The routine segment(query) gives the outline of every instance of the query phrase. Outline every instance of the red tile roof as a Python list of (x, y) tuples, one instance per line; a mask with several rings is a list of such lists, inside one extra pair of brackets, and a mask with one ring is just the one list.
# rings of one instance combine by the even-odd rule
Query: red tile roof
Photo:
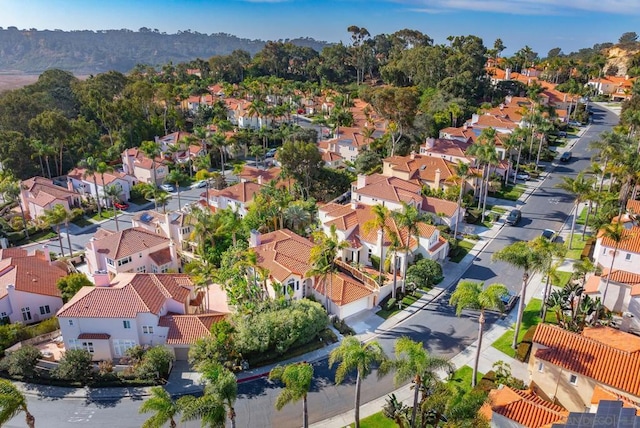
[(241, 182), (221, 190), (209, 190), (209, 197), (224, 197), (231, 200), (244, 203), (251, 202), (256, 194), (260, 192), (262, 185), (249, 181), (245, 182)]
[(106, 340), (110, 339), (110, 335), (106, 333), (80, 333), (82, 334), (78, 335), (77, 339), (85, 339), (102, 340)]
[(361, 282), (350, 276), (342, 272), (332, 273), (328, 278), (318, 278), (314, 283), (314, 289), (324, 296), (329, 291), (329, 297), (336, 305), (341, 306), (349, 304), (371, 295), (373, 291)]
[[(582, 334), (570, 332), (556, 326), (548, 324), (540, 324), (537, 328), (532, 341), (546, 348), (536, 350), (535, 357), (572, 372), (589, 377), (601, 383), (636, 396), (640, 396), (640, 341), (639, 337), (608, 327), (597, 327), (585, 328)], [(624, 366), (624, 370), (619, 369)]]
[(269, 270), (271, 276), (281, 283), (293, 273), (304, 277), (306, 273), (312, 268), (309, 262), (311, 248), (315, 245), (312, 242), (287, 229), (281, 229), (267, 234), (260, 235), (260, 244), (252, 249), (257, 253), (258, 265)]
[(429, 156), (425, 155), (416, 154), (408, 156), (395, 156), (384, 159), (383, 161), (391, 166), (392, 170), (409, 173), (410, 178), (434, 183), (436, 178), (436, 171), (440, 171), (440, 184), (446, 184), (449, 179), (455, 175), (453, 168), (454, 164), (445, 160), (440, 157)]
[(566, 420), (569, 412), (562, 407), (546, 401), (536, 395), (531, 391), (516, 390), (506, 386), (500, 388), (491, 390), (489, 394), (488, 401), (479, 411), (490, 420), (492, 412), (499, 414), (525, 427), (532, 428), (538, 428), (556, 422), (561, 422)]
[(153, 261), (156, 266), (161, 266), (169, 263), (173, 260), (170, 248), (166, 248), (159, 250), (149, 254), (149, 258)]
[(185, 315), (172, 314), (161, 317), (158, 325), (161, 327), (169, 327), (166, 342), (168, 344), (190, 344), (203, 337), (210, 335), (211, 325), (224, 319), (226, 314), (213, 313), (211, 314)]
[(96, 240), (92, 242), (96, 251), (107, 255), (110, 259), (117, 260), (163, 244), (168, 244), (170, 240), (166, 238), (139, 227), (135, 227), (116, 232), (111, 231), (104, 229), (100, 229), (95, 235)]
[(85, 287), (60, 309), (57, 317), (82, 318), (135, 318), (138, 313), (150, 313), (159, 315), (167, 300), (171, 299), (184, 304), (188, 303), (193, 284), (187, 274), (157, 274), (127, 273), (117, 275), (109, 287)]
[(36, 294), (56, 297), (60, 297), (61, 294), (57, 286), (57, 281), (62, 278), (68, 275), (67, 271), (55, 263), (50, 263), (36, 256), (28, 256), (24, 257), (13, 257), (0, 260), (0, 298), (7, 296), (7, 286), (13, 285), (17, 291)]
[[(625, 229), (623, 232), (623, 239), (618, 245), (618, 250), (623, 251), (635, 253), (640, 253), (640, 227), (636, 226), (629, 229)], [(612, 249), (616, 247), (616, 243), (612, 239), (605, 236), (600, 236), (601, 244), (603, 247), (612, 248)]]

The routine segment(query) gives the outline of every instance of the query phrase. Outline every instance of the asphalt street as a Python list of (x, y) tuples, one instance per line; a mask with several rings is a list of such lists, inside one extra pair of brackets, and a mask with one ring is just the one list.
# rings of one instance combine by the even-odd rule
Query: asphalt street
[[(573, 149), (573, 160), (567, 164), (551, 166), (549, 176), (521, 207), (523, 220), (515, 227), (505, 226), (478, 257), (463, 276), (464, 278), (503, 283), (512, 291), (519, 292), (522, 272), (502, 263), (491, 263), (491, 254), (514, 241), (532, 239), (548, 228), (558, 231), (568, 219), (573, 207), (573, 198), (564, 191), (554, 187), (565, 176), (573, 176), (589, 167), (588, 143), (617, 123), (619, 119), (613, 113), (594, 106), (593, 122)], [(456, 317), (453, 308), (448, 305), (448, 294), (377, 338), (388, 354), (392, 354), (394, 340), (404, 335), (423, 342), (432, 354), (452, 357), (474, 341), (477, 333), (476, 314), (464, 312), (461, 317)], [(28, 396), (29, 408), (36, 418), (39, 427), (65, 428), (89, 423), (93, 427), (139, 427), (146, 416), (137, 414), (141, 400), (130, 399), (96, 402), (75, 399), (57, 400)], [(288, 405), (280, 412), (275, 411), (274, 402), (281, 389), (264, 378), (240, 384), (236, 407), (238, 427), (298, 427), (301, 423), (301, 404)], [(334, 373), (325, 359), (314, 363), (315, 377), (309, 398), (309, 422), (313, 423), (353, 409), (355, 377), (347, 378), (343, 384), (336, 386), (333, 381)], [(374, 373), (363, 381), (361, 398), (363, 403), (387, 394), (396, 389), (391, 375), (378, 380)], [(201, 188), (183, 193), (183, 200), (196, 200)], [(24, 418), (20, 416), (7, 423), (7, 427), (24, 427)], [(178, 425), (185, 427), (199, 426), (199, 421)], [(497, 316), (493, 315), (486, 322), (493, 323)], [(86, 243), (93, 232), (86, 234)]]

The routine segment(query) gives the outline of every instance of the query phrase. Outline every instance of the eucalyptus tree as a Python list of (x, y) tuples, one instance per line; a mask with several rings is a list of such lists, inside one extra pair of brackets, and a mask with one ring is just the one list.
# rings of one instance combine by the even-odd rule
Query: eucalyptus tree
[(518, 305), (518, 310), (517, 317), (512, 345), (513, 349), (517, 348), (518, 337), (521, 326), (527, 287), (531, 275), (540, 271), (544, 265), (543, 255), (534, 247), (528, 242), (520, 241), (509, 245), (494, 253), (492, 257), (492, 261), (501, 261), (523, 270), (522, 283)]
[(485, 321), (485, 311), (489, 310), (504, 311), (504, 305), (503, 298), (508, 296), (508, 290), (503, 284), (492, 284), (485, 288), (483, 282), (477, 282), (466, 280), (462, 280), (457, 285), (448, 302), (456, 307), (456, 315), (459, 317), (464, 309), (479, 310), (478, 325), (478, 340), (474, 362), (471, 386), (475, 388), (478, 369), (479, 360), (482, 349), (483, 332)]

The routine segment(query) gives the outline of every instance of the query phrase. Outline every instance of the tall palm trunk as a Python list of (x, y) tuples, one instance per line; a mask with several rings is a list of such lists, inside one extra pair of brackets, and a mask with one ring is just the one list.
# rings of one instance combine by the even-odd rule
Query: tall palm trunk
[(69, 255), (72, 256), (73, 254), (72, 246), (70, 238), (69, 225), (69, 221), (68, 221), (66, 222), (65, 223), (66, 230), (67, 232), (67, 236), (69, 251)]
[(605, 285), (605, 287), (602, 298), (602, 304), (606, 307), (605, 303), (611, 276), (613, 270), (618, 248), (618, 244), (617, 242), (614, 248), (614, 254), (613, 254), (611, 262), (609, 271)]
[(101, 206), (98, 189), (97, 183), (97, 179), (95, 174), (94, 172), (93, 177), (94, 187), (96, 200), (98, 213), (98, 216), (101, 217)]
[(394, 249), (392, 261), (393, 265), (393, 270), (392, 268), (393, 275), (392, 296), (392, 298), (396, 299), (397, 278), (397, 253)]
[(361, 380), (361, 374), (359, 369), (357, 372), (356, 382), (355, 401), (354, 417), (355, 419), (355, 428), (360, 428), (360, 419), (359, 415), (360, 405)]
[[(460, 190), (459, 193), (457, 203), (458, 210), (458, 214), (460, 214), (462, 206), (463, 191), (464, 191), (466, 180), (461, 180)], [(454, 239), (457, 239), (458, 233), (458, 228), (460, 221), (460, 219), (458, 218), (454, 227)]]
[(572, 248), (572, 242), (574, 234), (576, 222), (577, 218), (579, 214), (579, 201), (577, 200), (575, 204), (575, 212), (572, 219), (572, 225), (571, 227), (568, 248), (570, 251)]
[(48, 178), (52, 179), (51, 169), (49, 160), (49, 156), (45, 156), (46, 163), (48, 175)]
[(229, 406), (228, 417), (231, 422), (231, 426), (232, 428), (236, 428), (236, 413), (234, 407), (229, 403), (226, 404)]
[(517, 349), (518, 337), (521, 325), (524, 308), (524, 300), (525, 302), (527, 284), (529, 279), (529, 275), (526, 270), (523, 275), (523, 279), (522, 284), (521, 293), (518, 305), (518, 310), (517, 317), (512, 345), (513, 350)]
[(538, 168), (540, 160), (542, 145), (544, 137), (544, 133), (540, 136), (539, 145), (536, 160), (536, 170), (537, 172)]
[(485, 322), (484, 309), (480, 310), (480, 315), (478, 321), (478, 343), (475, 356), (474, 363), (472, 378), (472, 387), (476, 387), (476, 382), (478, 371), (479, 361), (481, 352), (483, 337), (483, 329)]
[(491, 174), (491, 168), (489, 164), (488, 167), (488, 171), (484, 188), (483, 204), (482, 207), (481, 221), (484, 222), (485, 218), (486, 206), (487, 196), (488, 198), (489, 179)]
[(112, 200), (113, 209), (114, 213), (114, 217), (116, 229), (116, 231), (119, 231), (119, 227), (117, 211), (116, 207), (114, 202)]
[(583, 242), (585, 240), (586, 232), (587, 228), (589, 224), (590, 217), (592, 210), (592, 202), (591, 199), (588, 203), (587, 214), (586, 212), (585, 222), (583, 227), (582, 238)]
[(308, 416), (308, 404), (307, 397), (306, 393), (303, 397), (302, 401), (303, 407), (303, 428), (307, 428), (309, 427)]
[(418, 401), (419, 393), (422, 382), (420, 375), (416, 375), (414, 379), (414, 389), (413, 406), (411, 416), (411, 428), (415, 428), (416, 424), (416, 420), (418, 405)]
[(521, 154), (522, 146), (522, 142), (521, 140), (520, 145), (518, 151), (518, 155), (516, 163), (515, 173), (513, 177), (513, 184), (516, 185), (517, 183), (517, 175), (519, 171), (520, 166)]
[(35, 418), (26, 408), (23, 410), (25, 413), (25, 417), (26, 423), (29, 428), (35, 428)]
[(24, 209), (21, 202), (19, 200), (18, 206), (20, 207), (21, 217), (23, 221), (24, 227), (25, 236), (28, 240), (29, 238), (28, 226)]
[(383, 259), (384, 253), (384, 229), (380, 229), (382, 235), (381, 238), (380, 256), (379, 261), (379, 281), (381, 287), (384, 284), (383, 275), (383, 267), (384, 263)]
[(62, 242), (61, 234), (60, 225), (57, 225), (56, 229), (58, 236), (59, 243), (61, 254), (62, 257), (66, 256), (65, 255)]

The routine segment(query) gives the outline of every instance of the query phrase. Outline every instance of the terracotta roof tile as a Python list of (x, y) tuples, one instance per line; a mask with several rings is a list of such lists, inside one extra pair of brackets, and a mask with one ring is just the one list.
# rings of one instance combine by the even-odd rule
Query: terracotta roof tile
[[(640, 397), (640, 379), (637, 375), (640, 371), (640, 338), (608, 327), (597, 327), (585, 328), (582, 334), (567, 331), (559, 327), (547, 324), (540, 324), (537, 328), (532, 342), (543, 346), (547, 349), (538, 349), (535, 356), (543, 360), (572, 372), (589, 377), (601, 383)], [(626, 369), (620, 371), (621, 366)]]
[(182, 303), (186, 303), (191, 293), (193, 286), (187, 274), (134, 274), (128, 273), (116, 275), (109, 287), (85, 287), (60, 309), (57, 315), (61, 317), (80, 318), (135, 318), (138, 313), (148, 313), (159, 314), (163, 306), (169, 298)]
[(276, 167), (265, 170), (250, 166), (245, 165), (240, 173), (237, 175), (240, 180), (252, 181), (256, 182), (261, 175), (264, 184), (265, 184), (272, 180), (279, 178), (281, 173), (281, 168)]
[(95, 233), (96, 240), (92, 242), (97, 252), (107, 254), (110, 259), (117, 260), (126, 257), (150, 248), (169, 243), (169, 239), (156, 234), (139, 227), (135, 227), (116, 232), (105, 230), (101, 234)]
[(172, 257), (170, 248), (165, 248), (160, 250), (159, 250), (149, 254), (150, 259), (153, 261), (156, 266), (161, 266), (169, 263), (173, 260)]
[(436, 176), (436, 171), (440, 170), (440, 183), (444, 184), (455, 174), (452, 167), (454, 164), (438, 157), (416, 154), (408, 156), (395, 156), (384, 159), (383, 162), (390, 164), (392, 169), (395, 170), (409, 173), (411, 178), (418, 178), (424, 181), (435, 182)]
[(110, 335), (106, 333), (82, 333), (78, 335), (77, 339), (85, 339), (102, 340), (106, 340), (110, 339)]
[(546, 401), (536, 395), (530, 391), (521, 391), (504, 386), (490, 391), (488, 403), (483, 406), (481, 411), (490, 421), (492, 411), (525, 427), (534, 428), (538, 428), (556, 422), (565, 421), (569, 413), (562, 407)]
[(17, 291), (36, 294), (56, 297), (60, 297), (61, 294), (57, 286), (57, 281), (67, 275), (67, 271), (56, 264), (48, 262), (36, 256), (28, 256), (26, 257), (13, 257), (0, 260), (0, 298), (7, 295), (7, 286), (13, 285)]
[(159, 319), (159, 326), (169, 328), (166, 344), (190, 344), (203, 337), (210, 335), (210, 329), (213, 324), (226, 318), (224, 314), (214, 314), (182, 315), (173, 314), (164, 316)]
[[(640, 227), (635, 226), (630, 229), (625, 229), (623, 232), (623, 239), (618, 245), (618, 250), (623, 251), (635, 253), (640, 253)], [(612, 249), (616, 247), (616, 243), (611, 239), (605, 236), (600, 236), (599, 239), (601, 239), (601, 245), (604, 247), (612, 248)]]
[(310, 252), (314, 245), (311, 241), (298, 235), (287, 229), (282, 229), (259, 236), (261, 244), (253, 248), (258, 257), (258, 265), (269, 270), (271, 276), (281, 283), (292, 274), (303, 276), (311, 269), (311, 265), (309, 264)]
[(330, 298), (336, 305), (341, 306), (354, 302), (373, 294), (373, 290), (370, 289), (364, 284), (352, 277), (341, 272), (332, 273), (330, 277), (324, 278), (318, 278), (314, 283), (314, 289), (323, 295), (327, 294), (327, 288), (330, 292)]
[(241, 182), (221, 190), (209, 190), (210, 197), (223, 197), (244, 203), (251, 202), (256, 194), (260, 192), (262, 185), (249, 181), (245, 182)]

